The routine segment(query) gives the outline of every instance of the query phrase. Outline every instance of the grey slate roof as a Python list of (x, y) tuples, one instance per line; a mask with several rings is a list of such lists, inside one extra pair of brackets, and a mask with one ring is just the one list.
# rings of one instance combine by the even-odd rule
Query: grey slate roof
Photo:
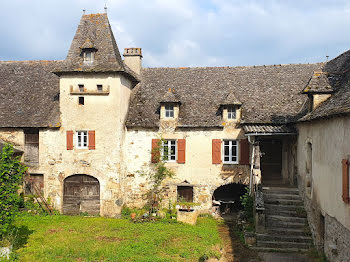
[(251, 124), (247, 124), (249, 125), (243, 125), (243, 129), (246, 134), (277, 134), (296, 134), (296, 130), (293, 128), (289, 126), (285, 125), (279, 125), (261, 124), (257, 125)]
[[(133, 80), (138, 81), (137, 75), (125, 66), (123, 62), (107, 16), (107, 14), (90, 14), (88, 15), (83, 15), (70, 47), (66, 60), (60, 66), (55, 69), (55, 73), (70, 72), (121, 72), (132, 78)], [(84, 63), (82, 51), (85, 48), (93, 48), (97, 50), (94, 57), (94, 62), (91, 64)]]
[(59, 125), (59, 78), (54, 74), (50, 72), (62, 62), (60, 61), (0, 61), (0, 127), (54, 127)]
[(301, 94), (301, 90), (305, 87), (314, 71), (321, 70), (323, 63), (311, 64), (274, 65), (266, 66), (234, 67), (179, 68), (146, 68), (141, 71), (141, 82), (133, 91), (126, 126), (131, 127), (142, 127), (153, 128), (159, 126), (159, 102), (167, 88), (175, 88), (176, 93), (181, 101), (179, 120), (179, 127), (221, 127), (221, 113), (219, 109), (222, 102), (231, 92), (242, 104), (242, 123), (284, 123), (297, 115), (306, 101), (307, 97)]
[(341, 115), (350, 114), (350, 54), (350, 50), (349, 50), (330, 61), (326, 64), (324, 70), (328, 70), (327, 71), (329, 75), (330, 83), (334, 91), (331, 97), (324, 102), (318, 107), (314, 110), (300, 119), (299, 121), (308, 121), (316, 119), (324, 118), (328, 118), (334, 116)]

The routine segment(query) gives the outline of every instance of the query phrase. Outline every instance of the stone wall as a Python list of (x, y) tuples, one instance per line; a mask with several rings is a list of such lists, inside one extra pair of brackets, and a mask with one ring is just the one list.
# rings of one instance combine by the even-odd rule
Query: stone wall
[(167, 186), (167, 199), (175, 203), (177, 196), (177, 185), (186, 182), (193, 186), (194, 194), (194, 201), (200, 205), (197, 209), (210, 211), (212, 204), (212, 193), (219, 187), (226, 184), (235, 183), (249, 184), (249, 179), (250, 169), (248, 165), (238, 165), (212, 164), (212, 139), (240, 139), (244, 137), (240, 129), (229, 130), (223, 130), (211, 130), (158, 132), (157, 130), (129, 130), (126, 134), (126, 140), (124, 148), (127, 171), (124, 182), (124, 197), (125, 203), (131, 206), (141, 207), (145, 203), (139, 199), (146, 193), (149, 188), (145, 177), (140, 176), (140, 171), (145, 172), (150, 171), (152, 167), (151, 161), (152, 139), (186, 139), (186, 160), (185, 164), (181, 164), (174, 162), (166, 163), (166, 166), (174, 171), (176, 175), (174, 178), (164, 182)]
[(350, 142), (350, 117), (339, 117), (330, 119), (297, 124), (299, 133), (297, 145), (297, 169), (298, 185), (300, 192), (304, 199), (305, 210), (307, 211), (309, 224), (315, 245), (319, 250), (324, 251), (327, 257), (332, 261), (346, 261), (350, 257), (349, 253), (350, 235), (350, 206), (342, 201), (342, 169), (341, 160), (350, 156), (350, 150), (349, 146)]

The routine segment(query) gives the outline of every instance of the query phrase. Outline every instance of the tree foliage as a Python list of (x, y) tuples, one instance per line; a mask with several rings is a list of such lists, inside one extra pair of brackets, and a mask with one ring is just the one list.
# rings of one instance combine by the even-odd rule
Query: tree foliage
[(10, 227), (18, 210), (20, 199), (18, 192), (20, 186), (27, 168), (20, 163), (19, 157), (14, 157), (14, 151), (12, 145), (6, 144), (3, 148), (2, 152), (0, 152), (0, 239), (6, 234)]

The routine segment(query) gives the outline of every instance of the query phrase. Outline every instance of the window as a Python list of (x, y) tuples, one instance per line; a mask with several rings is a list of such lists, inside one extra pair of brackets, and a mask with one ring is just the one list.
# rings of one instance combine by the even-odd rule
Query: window
[(84, 105), (84, 97), (79, 97), (79, 105)]
[(177, 186), (177, 199), (178, 201), (193, 202), (193, 187), (191, 186)]
[(165, 117), (168, 118), (173, 118), (174, 116), (174, 105), (165, 105)]
[(83, 84), (79, 84), (78, 86), (79, 88), (79, 92), (84, 92), (84, 85)]
[(224, 140), (223, 143), (223, 151), (224, 159), (223, 163), (232, 164), (238, 164), (238, 144), (236, 140)]
[(228, 112), (227, 118), (230, 119), (236, 119), (236, 108), (233, 106), (229, 106), (227, 109), (227, 114)]
[(98, 92), (102, 92), (103, 90), (103, 86), (98, 84), (97, 86), (97, 90)]
[(26, 195), (37, 195), (39, 194), (43, 195), (44, 191), (44, 179), (43, 174), (29, 174), (24, 177), (25, 182), (24, 193)]
[(94, 52), (90, 50), (85, 50), (84, 53), (84, 62), (87, 63), (92, 63), (94, 60)]
[(176, 144), (176, 140), (165, 140), (164, 142), (163, 140), (162, 153), (162, 157), (163, 161), (168, 162), (175, 162), (176, 160), (176, 149), (177, 151)]
[(77, 131), (76, 133), (77, 141), (76, 148), (83, 149), (88, 148), (88, 132), (86, 131)]
[(24, 131), (25, 139), (25, 140), (24, 161), (29, 164), (38, 164), (39, 162), (39, 130), (37, 129), (29, 129)]

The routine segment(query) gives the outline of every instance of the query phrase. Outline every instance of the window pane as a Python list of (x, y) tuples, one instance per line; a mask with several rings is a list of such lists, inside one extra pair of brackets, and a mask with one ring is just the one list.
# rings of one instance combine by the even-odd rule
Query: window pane
[(229, 146), (225, 146), (224, 149), (224, 155), (227, 156), (229, 155)]
[(225, 162), (228, 162), (229, 160), (229, 156), (225, 156), (224, 159)]

